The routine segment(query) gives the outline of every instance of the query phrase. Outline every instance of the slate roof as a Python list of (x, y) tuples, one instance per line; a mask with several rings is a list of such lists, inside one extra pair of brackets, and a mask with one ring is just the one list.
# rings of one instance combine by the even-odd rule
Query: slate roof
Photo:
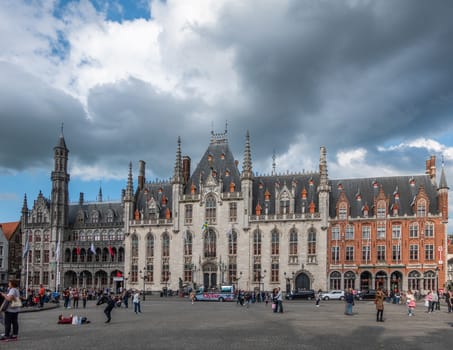
[[(415, 197), (418, 193), (422, 185), (430, 201), (429, 213), (434, 214), (438, 214), (437, 201), (437, 189), (432, 183), (428, 175), (419, 175), (417, 176), (402, 176), (384, 177), (368, 178), (348, 179), (330, 180), (331, 189), (330, 198), (330, 212), (329, 214), (332, 218), (336, 216), (336, 206), (342, 190), (344, 192), (350, 204), (350, 217), (357, 217), (362, 216), (362, 208), (366, 203), (369, 208), (369, 216), (375, 215), (374, 206), (374, 199), (378, 194), (381, 186), (389, 203), (388, 212), (391, 212), (391, 208), (394, 203), (398, 203), (399, 211), (399, 215), (412, 215), (414, 214), (412, 205)], [(361, 200), (357, 200), (357, 194), (360, 194)], [(343, 190), (338, 187), (341, 183)], [(394, 195), (398, 193), (399, 199)]]
[[(253, 183), (253, 192), (252, 213), (255, 214), (255, 209), (258, 203), (259, 203), (262, 208), (262, 213), (264, 213), (265, 203), (265, 192), (269, 191), (270, 195), (270, 199), (268, 203), (269, 207), (269, 214), (276, 214), (275, 201), (275, 192), (277, 186), (280, 192), (286, 186), (290, 193), (294, 186), (294, 190), (295, 201), (294, 206), (295, 213), (302, 213), (302, 207), (305, 207), (304, 213), (309, 213), (309, 204), (313, 201), (315, 205), (315, 212), (318, 212), (318, 203), (317, 188), (320, 181), (320, 177), (319, 173), (314, 173), (310, 174), (275, 175), (265, 176), (259, 176), (254, 178)], [(305, 189), (307, 193), (306, 199), (302, 199), (302, 191)]]
[[(159, 213), (159, 218), (165, 218), (165, 213), (167, 208), (172, 209), (172, 184), (169, 182), (157, 182), (153, 183), (144, 183), (144, 189), (136, 194), (136, 207), (139, 211), (143, 213), (146, 219), (149, 212), (149, 207), (151, 203), (151, 199), (153, 198), (158, 209)], [(163, 201), (164, 195), (167, 200), (166, 206)]]
[[(192, 183), (196, 186), (198, 194), (200, 179), (201, 176), (202, 184), (211, 173), (211, 169), (217, 173), (216, 180), (222, 179), (223, 183), (222, 192), (229, 192), (229, 187), (231, 182), (234, 182), (236, 193), (241, 191), (240, 173), (238, 167), (236, 166), (234, 157), (229, 147), (227, 139), (226, 138), (215, 139), (211, 139), (211, 143), (194, 170), (189, 179), (184, 189), (184, 194), (190, 194)], [(212, 161), (208, 161), (210, 157)]]
[(106, 219), (108, 212), (110, 209), (114, 211), (113, 223), (108, 224), (123, 223), (123, 207), (121, 202), (93, 202), (91, 203), (84, 203), (81, 205), (78, 203), (71, 203), (68, 210), (69, 226), (73, 226), (77, 224), (77, 219), (79, 211), (83, 210), (85, 214), (85, 223), (89, 223), (90, 215), (93, 210), (97, 210), (100, 214), (99, 223), (107, 223)]

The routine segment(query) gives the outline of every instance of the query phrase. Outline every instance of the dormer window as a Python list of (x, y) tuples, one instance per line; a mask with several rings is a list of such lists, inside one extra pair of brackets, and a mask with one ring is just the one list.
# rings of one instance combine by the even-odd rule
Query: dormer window
[(342, 203), (339, 205), (338, 212), (338, 216), (340, 220), (344, 220), (347, 219), (348, 213), (347, 209), (347, 205), (346, 203)]
[(386, 205), (385, 201), (379, 201), (377, 205), (377, 214), (376, 212), (377, 218), (385, 218), (386, 216)]
[(426, 201), (423, 199), (422, 199), (417, 202), (417, 217), (422, 217), (426, 216)]
[(91, 222), (94, 223), (99, 223), (99, 212), (97, 210), (93, 210), (91, 213)]

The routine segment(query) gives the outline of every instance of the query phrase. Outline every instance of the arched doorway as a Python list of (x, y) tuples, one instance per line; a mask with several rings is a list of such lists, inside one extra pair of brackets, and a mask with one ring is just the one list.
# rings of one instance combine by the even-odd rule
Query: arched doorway
[(372, 289), (371, 286), (372, 276), (370, 272), (369, 271), (365, 271), (360, 274), (360, 290), (363, 291), (367, 291), (371, 289)]
[(73, 271), (66, 271), (64, 275), (64, 283), (63, 287), (66, 288), (71, 287), (69, 288), (74, 288), (78, 286), (77, 274)]
[(376, 273), (375, 280), (375, 289), (381, 288), (382, 290), (386, 290), (387, 288), (387, 284), (388, 276), (386, 272), (384, 271), (380, 271)]
[(208, 264), (203, 265), (203, 281), (204, 287), (206, 290), (211, 289), (215, 289), (217, 286), (217, 267), (215, 264), (211, 263), (206, 263)]
[(295, 287), (296, 291), (305, 290), (310, 290), (311, 288), (311, 283), (310, 279), (308, 275), (304, 273), (299, 273), (296, 278), (295, 281)]
[(402, 282), (403, 278), (402, 273), (398, 271), (394, 271), (391, 275), (390, 278), (390, 290), (394, 292), (395, 293), (399, 293), (402, 289)]

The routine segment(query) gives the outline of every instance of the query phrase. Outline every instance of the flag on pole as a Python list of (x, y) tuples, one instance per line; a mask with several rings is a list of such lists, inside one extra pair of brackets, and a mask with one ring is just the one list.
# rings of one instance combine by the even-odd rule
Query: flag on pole
[(80, 255), (81, 251), (81, 248), (80, 247), (76, 247), (76, 254), (79, 255)]
[(27, 235), (27, 239), (23, 250), (23, 258), (25, 258), (28, 254), (30, 249), (29, 244), (29, 239)]
[(94, 245), (95, 244), (91, 243), (90, 251), (95, 255), (96, 255), (96, 251), (94, 247)]
[(110, 246), (108, 247), (110, 255), (113, 257), (114, 256), (114, 252), (112, 247)]
[(208, 228), (208, 224), (207, 221), (205, 221), (202, 226), (202, 232), (203, 232)]
[(55, 255), (56, 261), (59, 262), (60, 260), (60, 241), (57, 242), (57, 243)]

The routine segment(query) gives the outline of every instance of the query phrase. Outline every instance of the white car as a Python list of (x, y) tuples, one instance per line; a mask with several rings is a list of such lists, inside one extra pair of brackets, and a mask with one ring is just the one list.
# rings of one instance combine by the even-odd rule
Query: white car
[(321, 299), (324, 300), (343, 300), (345, 299), (345, 295), (343, 290), (334, 290), (327, 292), (323, 292), (321, 295)]

